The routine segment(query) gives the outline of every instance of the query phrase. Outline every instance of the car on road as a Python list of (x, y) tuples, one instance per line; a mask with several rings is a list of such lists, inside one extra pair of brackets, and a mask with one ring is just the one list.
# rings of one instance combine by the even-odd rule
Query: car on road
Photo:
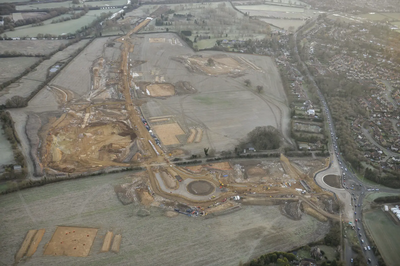
[(367, 247), (364, 247), (364, 250), (367, 251)]
[(351, 263), (353, 263), (353, 258), (351, 258)]
[(361, 242), (364, 243), (364, 241), (365, 240), (361, 239)]
[(369, 257), (367, 261), (369, 262), (367, 263), (371, 263), (371, 259)]
[(367, 249), (370, 250), (371, 250), (370, 246), (367, 246)]
[(359, 226), (357, 229), (360, 230)]

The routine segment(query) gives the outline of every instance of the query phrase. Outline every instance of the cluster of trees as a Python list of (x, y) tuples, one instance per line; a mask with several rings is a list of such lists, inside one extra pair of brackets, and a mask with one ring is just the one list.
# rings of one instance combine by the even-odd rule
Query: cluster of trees
[(26, 173), (26, 169), (25, 168), (26, 164), (25, 159), (23, 155), (18, 146), (21, 143), (14, 129), (14, 123), (9, 113), (5, 111), (0, 111), (0, 120), (2, 124), (2, 128), (7, 139), (10, 143), (12, 148), (13, 153), (15, 162), (16, 165), (20, 165), (22, 167), (22, 171), (15, 172), (13, 168), (13, 163), (5, 168), (6, 171), (0, 177), (0, 179), (9, 179), (20, 178), (25, 177)]
[(0, 4), (0, 15), (9, 15), (17, 11), (16, 10), (15, 4), (9, 3), (3, 3), (5, 4)]
[(365, 178), (377, 183), (382, 184), (389, 187), (396, 188), (400, 188), (400, 173), (398, 172), (390, 171), (386, 170), (382, 172), (374, 169), (365, 168), (364, 175)]
[(51, 24), (58, 23), (71, 20), (78, 19), (83, 16), (87, 13), (88, 13), (89, 9), (86, 5), (83, 10), (79, 12), (75, 12), (69, 17), (60, 17), (62, 18), (52, 20)]
[(395, 195), (397, 196), (389, 196), (377, 198), (374, 201), (374, 202), (379, 204), (386, 203), (393, 203), (400, 202), (400, 195)]
[(238, 150), (243, 150), (248, 145), (250, 145), (257, 150), (266, 150), (279, 149), (281, 142), (281, 134), (277, 129), (272, 126), (265, 126), (263, 127), (256, 127), (255, 129), (248, 133), (247, 138), (239, 143)]
[(336, 247), (340, 245), (340, 241), (341, 235), (340, 226), (339, 222), (332, 222), (332, 224), (329, 232), (324, 238), (324, 244), (328, 246)]
[(244, 266), (266, 266), (270, 265), (289, 266), (294, 264), (290, 263), (296, 260), (296, 256), (292, 253), (280, 252), (272, 252), (274, 253), (270, 253), (260, 256), (259, 258), (255, 259), (250, 262), (242, 264)]
[(47, 12), (43, 15), (31, 18), (21, 19), (16, 21), (12, 21), (9, 17), (5, 17), (4, 20), (4, 25), (3, 30), (0, 34), (4, 32), (6, 30), (14, 30), (16, 26), (17, 27), (23, 26), (26, 25), (31, 25), (36, 26), (43, 25), (42, 21), (56, 17), (66, 13), (70, 10), (69, 9), (64, 7), (59, 7), (61, 8), (55, 8), (47, 10)]

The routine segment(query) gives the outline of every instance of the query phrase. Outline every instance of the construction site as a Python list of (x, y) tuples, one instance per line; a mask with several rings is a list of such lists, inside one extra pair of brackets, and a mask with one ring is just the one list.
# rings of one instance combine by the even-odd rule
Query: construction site
[[(79, 213), (71, 213), (51, 221), (59, 225), (72, 225), (55, 227), (48, 222), (38, 223), (44, 228), (28, 231), (22, 244), (16, 238), (12, 246), (21, 245), (14, 255), (15, 262), (33, 257), (38, 262), (44, 258), (34, 255), (39, 246), (45, 256), (83, 257), (90, 256), (92, 261), (113, 262), (111, 257), (103, 254), (109, 251), (126, 254), (128, 246), (141, 246), (141, 242), (132, 242), (137, 231), (133, 232), (128, 221), (133, 215), (143, 218), (161, 212), (163, 217), (178, 219), (198, 218), (206, 224), (207, 219), (221, 217), (226, 214), (238, 218), (235, 213), (248, 212), (257, 213), (257, 206), (263, 206), (268, 213), (243, 233), (240, 228), (241, 220), (236, 220), (237, 230), (246, 235), (246, 239), (261, 237), (265, 245), (271, 237), (257, 231), (267, 217), (275, 217), (280, 212), (283, 224), (304, 229), (310, 236), (300, 240), (298, 233), (287, 229), (288, 239), (281, 239), (285, 250), (322, 238), (329, 228), (328, 219), (339, 219), (339, 206), (332, 194), (324, 191), (314, 181), (314, 174), (330, 165), (324, 158), (290, 159), (283, 155), (262, 159), (237, 159), (191, 166), (177, 166), (174, 161), (199, 156), (207, 147), (218, 153), (233, 149), (235, 144), (257, 126), (274, 126), (287, 140), (289, 117), (285, 96), (277, 69), (270, 58), (250, 55), (232, 55), (209, 51), (197, 53), (190, 49), (174, 34), (134, 34), (150, 22), (152, 18), (146, 18), (126, 35), (116, 39), (102, 38), (95, 41), (64, 69), (34, 101), (51, 94), (57, 105), (57, 110), (27, 115), (27, 137), (31, 146), (30, 152), (36, 176), (83, 175), (110, 169), (121, 169), (138, 166), (146, 170), (118, 176), (117, 181), (94, 176), (93, 183), (84, 183), (70, 195), (72, 201), (80, 199), (76, 204), (81, 205)], [(113, 219), (123, 214), (126, 220), (103, 222), (96, 213), (106, 212)], [(265, 84), (262, 95), (244, 84), (246, 79), (251, 79), (254, 85)], [(253, 253), (245, 253), (247, 259), (266, 252), (260, 243)], [(270, 233), (280, 237), (279, 228), (271, 221)], [(84, 215), (87, 204), (96, 204), (94, 213)], [(139, 255), (137, 265), (153, 265)], [(208, 258), (203, 265), (217, 265), (218, 260)], [(123, 234), (128, 234), (127, 244), (121, 243)], [(72, 74), (82, 82), (69, 82)], [(63, 206), (62, 199), (53, 206)], [(57, 195), (47, 196), (57, 201)], [(115, 236), (109, 227), (116, 228)], [(136, 221), (143, 228), (146, 223)], [(175, 241), (179, 242), (175, 235), (170, 235)], [(30, 215), (31, 221), (37, 221), (34, 216)], [(286, 242), (295, 238), (299, 242)], [(93, 197), (87, 198), (88, 190)], [(84, 82), (87, 75), (91, 78)]]
[[(313, 182), (313, 174), (329, 165), (327, 161), (315, 159), (292, 162), (283, 155), (278, 159), (237, 161), (187, 167), (176, 167), (172, 161), (201, 153), (205, 146), (219, 152), (229, 149), (258, 124), (271, 125), (278, 129), (284, 136), (288, 125), (286, 99), (275, 67), (268, 57), (223, 54), (215, 52), (193, 53), (175, 34), (166, 33), (161, 36), (154, 34), (140, 35), (134, 34), (148, 24), (152, 18), (146, 18), (125, 36), (114, 39), (105, 39), (97, 45), (102, 47), (101, 52), (88, 68), (91, 76), (88, 88), (68, 87), (63, 73), (53, 81), (47, 89), (52, 92), (62, 113), (40, 114), (40, 119), (30, 116), (31, 120), (38, 122), (42, 127), (36, 126), (38, 137), (34, 159), (36, 174), (59, 175), (89, 173), (100, 170), (138, 166), (147, 168), (146, 174), (140, 174), (135, 182), (114, 189), (123, 204), (138, 201), (151, 206), (155, 195), (192, 206), (200, 206), (198, 214), (205, 215), (231, 209), (238, 209), (242, 203), (249, 204), (280, 205), (288, 202), (301, 204), (301, 208), (293, 204), (289, 205), (312, 215), (321, 221), (326, 221), (328, 217), (336, 218), (331, 194), (325, 192)], [(247, 78), (264, 84), (268, 94), (257, 94), (243, 84)], [(71, 75), (74, 67), (73, 63), (63, 71)], [(290, 216), (294, 213), (283, 208), (282, 213)], [(292, 216), (297, 219), (302, 215), (298, 213)]]

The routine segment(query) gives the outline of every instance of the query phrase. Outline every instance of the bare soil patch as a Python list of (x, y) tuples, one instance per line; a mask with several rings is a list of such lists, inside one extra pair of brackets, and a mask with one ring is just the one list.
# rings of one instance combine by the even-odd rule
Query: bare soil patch
[(266, 173), (267, 172), (263, 169), (259, 167), (250, 167), (250, 168), (246, 170), (248, 175), (256, 176), (257, 177), (264, 176)]
[(195, 138), (196, 134), (196, 130), (193, 128), (191, 128), (190, 131), (191, 133), (187, 141), (188, 144), (193, 142)]
[(324, 179), (325, 183), (329, 185), (330, 186), (337, 188), (341, 188), (340, 183), (340, 177), (335, 175), (328, 175), (324, 177)]
[(119, 234), (115, 235), (111, 248), (111, 251), (115, 253), (119, 253), (121, 241), (122, 240), (122, 236)]
[(153, 128), (159, 137), (161, 141), (164, 145), (175, 145), (180, 143), (176, 136), (185, 134), (185, 133), (179, 125), (178, 123), (171, 123), (173, 124), (154, 125)]
[(108, 252), (110, 248), (113, 235), (114, 234), (110, 231), (108, 231), (105, 236), (103, 242), (102, 249), (101, 247), (101, 252)]
[(136, 190), (141, 203), (146, 206), (150, 206), (154, 199), (150, 194), (147, 189), (142, 189)]
[(188, 184), (187, 186), (187, 190), (191, 193), (195, 195), (203, 196), (211, 194), (215, 189), (214, 185), (207, 181), (203, 180), (198, 180), (200, 181), (194, 181)]
[(83, 118), (70, 113), (61, 117), (52, 123), (51, 129), (46, 139), (46, 144), (43, 148), (42, 162), (44, 166), (64, 172), (84, 171), (88, 169), (93, 169), (93, 167), (122, 166), (126, 165), (122, 161), (129, 152), (128, 146), (133, 142), (136, 137), (135, 133), (124, 123), (109, 123), (105, 122), (101, 123), (93, 123), (85, 127), (85, 118), (89, 118), (90, 113), (86, 113)]
[(154, 83), (156, 84), (151, 84), (147, 86), (146, 87), (146, 93), (148, 90), (148, 94), (150, 94), (150, 96), (156, 97), (160, 97), (171, 96), (175, 94), (174, 86), (172, 84), (162, 83)]
[(177, 187), (177, 183), (176, 179), (169, 174), (165, 172), (161, 172), (161, 176), (164, 182), (167, 186), (167, 187), (171, 189), (175, 189)]
[(215, 55), (209, 57), (197, 56), (193, 56), (187, 59), (188, 64), (192, 67), (193, 70), (197, 70), (210, 75), (219, 75), (231, 73), (231, 74), (240, 72), (246, 69), (240, 63), (232, 58), (225, 55)]
[(94, 228), (73, 227), (69, 227), (59, 226), (54, 233), (50, 241), (45, 248), (44, 255), (59, 256), (85, 257), (89, 255), (90, 250), (97, 233), (98, 229)]
[(22, 257), (26, 254), (30, 244), (33, 238), (37, 232), (37, 230), (29, 230), (19, 250), (15, 256), (15, 262), (19, 262)]

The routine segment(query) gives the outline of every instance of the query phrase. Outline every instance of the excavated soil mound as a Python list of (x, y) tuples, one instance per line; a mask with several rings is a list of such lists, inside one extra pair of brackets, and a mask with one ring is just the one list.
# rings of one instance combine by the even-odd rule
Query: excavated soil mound
[(187, 190), (192, 194), (196, 195), (203, 196), (211, 194), (214, 190), (215, 189), (214, 185), (207, 181), (201, 180), (199, 181), (194, 181), (188, 184), (187, 186)]

